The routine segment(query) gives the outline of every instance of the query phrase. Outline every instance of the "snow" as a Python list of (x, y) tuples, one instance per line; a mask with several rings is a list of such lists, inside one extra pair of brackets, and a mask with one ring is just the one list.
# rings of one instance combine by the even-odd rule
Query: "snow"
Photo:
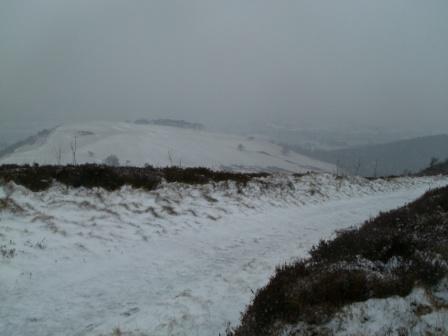
[[(110, 155), (116, 155), (123, 165), (143, 166), (147, 164), (155, 166), (169, 166), (176, 165), (185, 167), (198, 166), (217, 169), (222, 168), (238, 170), (256, 170), (301, 172), (310, 171), (335, 171), (335, 167), (331, 164), (318, 161), (294, 152), (284, 153), (281, 147), (262, 138), (246, 138), (241, 136), (172, 127), (153, 125), (140, 125), (121, 122), (94, 122), (90, 123), (70, 124), (60, 126), (54, 129), (47, 138), (40, 139), (34, 144), (18, 148), (15, 152), (0, 158), (0, 164), (8, 163), (27, 164), (58, 164), (58, 152), (61, 151), (61, 164), (69, 164), (73, 162), (71, 147), (76, 137), (76, 163), (101, 163)], [(237, 149), (241, 143), (243, 150)]]
[(73, 189), (58, 185), (44, 192), (33, 193), (19, 186), (8, 184), (0, 187), (0, 198), (10, 195), (7, 202), (14, 205), (0, 211), (0, 245), (17, 251), (13, 258), (0, 258), (0, 335), (110, 335), (115, 328), (133, 335), (216, 335), (224, 333), (227, 326), (237, 324), (241, 313), (253, 297), (255, 290), (265, 285), (278, 265), (298, 257), (306, 257), (310, 248), (321, 239), (332, 237), (335, 231), (360, 224), (377, 213), (403, 205), (431, 188), (448, 184), (448, 179), (440, 177), (410, 178), (370, 181), (359, 178), (336, 178), (330, 174), (312, 174), (298, 178), (286, 174), (256, 180), (241, 188), (232, 183), (221, 183), (196, 186), (165, 184), (160, 189), (149, 192), (125, 187), (113, 193), (98, 189)]
[[(405, 297), (401, 297), (395, 296), (384, 299), (371, 299), (364, 302), (354, 303), (343, 308), (325, 327), (335, 336), (356, 335), (363, 333), (369, 335), (445, 335), (448, 330), (448, 300), (446, 300), (448, 279), (444, 279), (434, 290), (426, 290), (422, 288), (415, 288), (410, 294)], [(438, 297), (438, 295), (445, 296), (445, 300)]]
[(384, 299), (371, 299), (364, 302), (352, 304), (344, 308), (327, 326), (334, 336), (355, 335), (362, 333), (369, 335), (423, 335), (427, 334), (438, 335), (444, 335), (448, 328), (448, 309), (438, 309), (435, 304), (431, 300), (431, 294), (420, 288), (417, 288), (407, 296), (403, 298), (397, 296)]
[[(286, 336), (291, 335), (303, 334), (303, 330), (307, 330), (311, 334), (318, 334), (340, 336), (356, 336), (361, 335), (378, 336), (389, 335), (393, 336), (410, 335), (429, 335), (444, 336), (448, 330), (448, 316), (447, 301), (443, 302), (438, 302), (434, 300), (434, 293), (420, 288), (415, 288), (410, 294), (405, 297), (394, 296), (383, 299), (370, 299), (364, 302), (360, 302), (349, 305), (345, 307), (333, 317), (331, 321), (323, 325), (317, 326), (312, 326), (301, 323), (294, 326), (288, 326), (283, 330), (282, 335)], [(444, 288), (445, 294), (448, 288)]]

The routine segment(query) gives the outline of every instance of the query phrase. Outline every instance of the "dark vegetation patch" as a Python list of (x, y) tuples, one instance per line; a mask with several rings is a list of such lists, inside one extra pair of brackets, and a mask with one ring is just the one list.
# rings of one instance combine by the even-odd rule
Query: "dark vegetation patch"
[(86, 136), (95, 135), (95, 133), (90, 131), (81, 130), (77, 132), (77, 135), (82, 136)]
[(233, 181), (244, 185), (252, 179), (259, 177), (265, 177), (269, 175), (265, 173), (237, 173), (222, 171), (216, 171), (206, 168), (181, 168), (177, 167), (155, 168), (150, 166), (142, 168), (132, 167), (113, 167), (104, 165), (88, 164), (82, 165), (73, 165), (61, 166), (47, 165), (43, 166), (35, 165), (4, 165), (0, 166), (0, 181), (8, 182), (11, 181), (19, 185), (24, 186), (33, 191), (40, 191), (48, 189), (54, 181), (73, 187), (84, 187), (88, 188), (99, 187), (109, 190), (115, 190), (125, 185), (148, 190), (152, 190), (157, 188), (164, 178), (169, 183), (175, 182), (189, 184), (205, 184), (210, 182)]
[(165, 178), (167, 182), (177, 182), (189, 184), (205, 184), (213, 181), (214, 182), (233, 181), (244, 185), (254, 178), (265, 177), (271, 175), (267, 173), (240, 173), (224, 171), (214, 171), (208, 168), (201, 167), (193, 168), (167, 167), (166, 168), (154, 169)]
[(15, 248), (9, 248), (8, 246), (4, 245), (0, 245), (0, 255), (4, 258), (12, 258), (16, 255), (16, 251)]
[(430, 166), (420, 172), (418, 175), (423, 176), (446, 175), (448, 175), (448, 158), (444, 161), (440, 162), (436, 159), (434, 162), (434, 158), (431, 162)]
[(448, 272), (448, 186), (427, 193), (416, 201), (396, 210), (380, 214), (377, 218), (367, 221), (359, 228), (340, 232), (334, 240), (321, 242), (311, 250), (311, 258), (279, 267), (267, 286), (258, 291), (254, 299), (242, 317), (241, 326), (227, 334), (235, 336), (260, 335), (275, 335), (281, 325), (303, 322), (313, 325), (324, 323), (346, 304), (363, 301), (373, 298), (385, 298), (394, 295), (407, 296), (416, 285), (428, 288), (438, 283)]
[(167, 119), (157, 119), (151, 120), (143, 119), (139, 119), (135, 121), (135, 124), (146, 125), (153, 125), (168, 126), (189, 129), (200, 130), (204, 130), (205, 126), (204, 125), (200, 123), (196, 123), (188, 122), (183, 120)]

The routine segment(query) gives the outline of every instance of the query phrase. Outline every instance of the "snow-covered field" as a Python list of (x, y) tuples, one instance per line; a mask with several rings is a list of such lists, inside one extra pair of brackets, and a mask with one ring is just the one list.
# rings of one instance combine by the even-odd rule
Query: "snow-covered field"
[(12, 153), (0, 158), (0, 164), (8, 163), (27, 164), (37, 163), (42, 164), (73, 164), (73, 152), (76, 146), (75, 154), (76, 163), (102, 163), (109, 155), (116, 155), (122, 165), (143, 166), (147, 164), (159, 167), (176, 165), (185, 167), (198, 166), (219, 169), (280, 171), (284, 170), (292, 172), (319, 171), (331, 172), (336, 170), (333, 165), (309, 158), (294, 152), (285, 152), (282, 147), (261, 138), (244, 137), (235, 135), (172, 127), (152, 125), (139, 125), (130, 123), (94, 122), (90, 123), (70, 124), (57, 127), (47, 136), (40, 137), (32, 144), (25, 145), (18, 148)]
[(276, 266), (297, 257), (305, 257), (311, 246), (323, 238), (330, 238), (335, 231), (359, 224), (380, 212), (397, 207), (416, 198), (429, 189), (448, 184), (448, 178), (434, 177), (368, 181), (358, 178), (337, 178), (329, 174), (313, 174), (300, 177), (281, 175), (254, 181), (242, 189), (231, 183), (222, 183), (197, 186), (166, 184), (157, 190), (149, 192), (126, 188), (111, 193), (103, 190), (71, 189), (57, 185), (47, 191), (34, 193), (15, 185), (5, 185), (0, 188), (0, 197), (3, 201), (0, 211), (0, 247), (6, 251), (16, 249), (13, 257), (0, 257), (0, 335), (110, 335), (116, 328), (134, 335), (216, 335), (224, 333), (227, 326), (237, 324), (241, 313), (253, 297), (255, 290), (267, 283)]

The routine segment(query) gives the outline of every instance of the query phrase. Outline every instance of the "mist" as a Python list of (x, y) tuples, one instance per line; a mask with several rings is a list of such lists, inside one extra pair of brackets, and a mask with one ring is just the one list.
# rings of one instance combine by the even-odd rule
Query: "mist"
[(0, 125), (55, 123), (91, 120), (133, 120), (139, 118), (174, 118), (201, 122), (212, 128), (223, 130), (257, 129), (271, 123), (301, 127), (367, 126), (388, 129), (418, 129), (427, 132), (448, 131), (448, 1), (377, 0), (311, 1), (119, 1), (75, 1), (51, 0), (29, 1), (7, 0), (0, 3)]
[(448, 0), (0, 0), (0, 336), (104, 335), (287, 336), (302, 335), (448, 335), (448, 33)]

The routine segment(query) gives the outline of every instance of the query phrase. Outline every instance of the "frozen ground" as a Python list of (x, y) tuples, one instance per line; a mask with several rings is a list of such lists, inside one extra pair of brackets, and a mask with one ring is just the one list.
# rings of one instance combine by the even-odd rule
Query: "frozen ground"
[(3, 250), (15, 249), (15, 257), (0, 257), (0, 335), (96, 335), (111, 334), (115, 328), (134, 335), (217, 335), (224, 332), (228, 323), (235, 325), (256, 289), (266, 284), (276, 266), (295, 257), (304, 257), (312, 245), (322, 238), (328, 238), (337, 230), (358, 224), (382, 211), (397, 207), (416, 198), (430, 188), (448, 184), (448, 178), (403, 178), (390, 181), (379, 180), (374, 182), (361, 179), (338, 179), (328, 174), (314, 174), (299, 178), (280, 176), (253, 182), (244, 188), (224, 183), (201, 186), (185, 186), (169, 184), (156, 191), (147, 192), (125, 188), (116, 192), (97, 190), (73, 189), (57, 186), (45, 192), (32, 193), (20, 187), (7, 185), (0, 189), (3, 207), (0, 211), (0, 244)]

